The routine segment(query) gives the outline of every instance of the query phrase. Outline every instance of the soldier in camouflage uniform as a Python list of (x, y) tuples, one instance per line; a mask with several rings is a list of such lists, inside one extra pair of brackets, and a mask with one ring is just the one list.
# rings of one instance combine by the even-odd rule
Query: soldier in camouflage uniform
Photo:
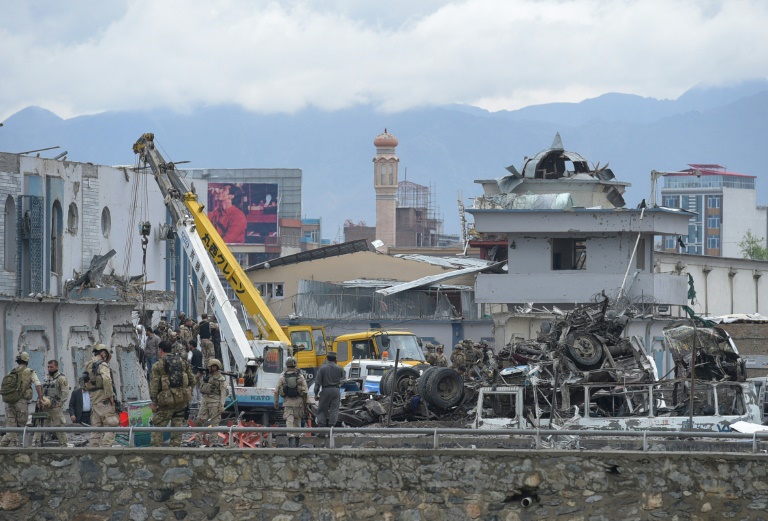
[[(281, 376), (274, 393), (274, 405), (275, 409), (279, 409), (279, 397), (283, 397), (283, 402), (284, 410), (283, 415), (286, 423), (286, 427), (300, 427), (302, 418), (307, 405), (308, 395), (308, 387), (305, 379), (298, 369), (296, 359), (290, 356), (286, 361), (286, 370)], [(288, 433), (288, 447), (299, 447), (299, 433)], [(292, 380), (293, 386), (288, 386), (288, 380)]]
[(172, 353), (175, 355), (179, 355), (186, 358), (187, 351), (184, 345), (188, 345), (186, 341), (185, 343), (176, 332), (172, 331), (171, 330), (169, 343), (171, 344)]
[(160, 320), (158, 324), (156, 333), (160, 341), (168, 341), (170, 336), (171, 329), (169, 328), (166, 320)]
[(430, 365), (435, 366), (437, 357), (436, 358), (435, 347), (431, 342), (426, 344), (427, 353), (425, 357), (425, 361)]
[[(110, 346), (103, 344), (97, 344), (94, 348), (94, 358), (86, 364), (86, 371), (89, 380), (85, 383), (85, 388), (89, 391), (91, 400), (91, 424), (95, 427), (117, 427), (119, 423), (119, 417), (116, 410), (116, 399), (114, 391), (112, 372), (109, 363), (112, 357), (112, 350)], [(114, 432), (105, 433), (93, 432), (90, 439), (90, 445), (94, 447), (101, 446), (111, 447), (114, 442), (115, 436)]]
[(187, 318), (184, 324), (179, 327), (179, 334), (181, 342), (185, 345), (192, 339), (197, 339), (197, 330), (196, 326), (194, 322), (191, 318)]
[[(17, 367), (12, 370), (18, 373), (21, 381), (20, 392), (20, 397), (18, 393), (14, 396), (7, 396), (3, 395), (3, 399), (6, 403), (6, 427), (22, 427), (26, 426), (29, 414), (29, 402), (32, 398), (32, 387), (36, 388), (38, 400), (38, 406), (42, 405), (43, 390), (39, 379), (34, 370), (27, 367), (31, 356), (26, 352), (21, 352), (16, 358)], [(17, 433), (7, 432), (0, 441), (0, 446), (18, 445), (18, 439)]]
[[(150, 382), (150, 393), (151, 403), (150, 407), (153, 412), (152, 425), (158, 427), (165, 427), (170, 423), (172, 427), (183, 427), (186, 409), (190, 401), (195, 380), (195, 376), (187, 362), (177, 355), (171, 354), (172, 347), (168, 342), (162, 341), (159, 346), (159, 360), (153, 367)], [(162, 445), (163, 433), (154, 431), (151, 435), (151, 445), (157, 447)], [(181, 434), (175, 432), (170, 435), (170, 445), (181, 446)], [(173, 367), (179, 367), (179, 374), (174, 374)]]
[(223, 364), (215, 358), (211, 358), (207, 364), (209, 373), (202, 377), (202, 371), (197, 373), (197, 379), (202, 397), (201, 403), (196, 420), (196, 425), (201, 426), (206, 425), (219, 426), (226, 399), (227, 392), (226, 385), (226, 377), (220, 373)]
[(443, 353), (444, 347), (441, 343), (436, 348), (435, 363), (431, 365), (439, 367), (448, 367), (448, 361)]
[[(59, 372), (59, 365), (57, 360), (50, 360), (47, 365), (48, 374), (45, 378), (42, 386), (43, 390), (43, 396), (50, 400), (50, 407), (44, 410), (49, 414), (49, 419), (44, 426), (51, 427), (59, 427), (65, 424), (64, 415), (62, 409), (63, 405), (68, 403), (68, 399), (70, 391), (70, 387), (66, 378), (63, 374)], [(68, 441), (66, 433), (62, 432), (56, 432), (56, 436), (61, 446), (64, 447), (68, 446)], [(41, 433), (36, 433), (33, 439), (33, 444), (37, 445), (40, 440)]]
[(198, 332), (200, 339), (200, 346), (203, 356), (204, 363), (207, 367), (209, 360), (215, 357), (215, 351), (214, 344), (212, 340), (211, 322), (208, 319), (208, 315), (204, 313), (201, 317), (201, 321), (198, 327)]
[(463, 374), (466, 368), (466, 359), (463, 347), (461, 343), (455, 345), (452, 353), (450, 358), (452, 367), (453, 367), (459, 372)]

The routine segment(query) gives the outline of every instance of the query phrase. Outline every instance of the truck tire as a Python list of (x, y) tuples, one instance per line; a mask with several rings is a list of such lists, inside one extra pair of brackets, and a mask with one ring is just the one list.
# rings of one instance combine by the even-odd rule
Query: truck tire
[(603, 345), (601, 341), (593, 335), (588, 333), (572, 332), (566, 339), (566, 347), (568, 356), (573, 360), (579, 369), (586, 370), (594, 369), (599, 367), (603, 358)]
[(393, 369), (388, 370), (382, 377), (380, 383), (380, 393), (387, 396), (391, 394), (393, 385), (395, 387), (395, 391), (400, 394), (404, 393), (407, 387), (407, 383), (409, 378), (419, 379), (419, 372), (411, 367), (404, 367), (399, 369), (398, 367), (396, 377)]
[(457, 405), (461, 402), (464, 392), (464, 383), (459, 373), (450, 368), (437, 368), (437, 371), (431, 372), (428, 376), (422, 397), (429, 404), (439, 409), (443, 410), (448, 409)]
[(420, 376), (418, 382), (418, 389), (419, 395), (423, 397), (425, 395), (426, 391), (427, 382), (429, 377), (438, 370), (441, 368), (439, 367), (434, 367), (430, 366), (430, 367), (423, 371)]

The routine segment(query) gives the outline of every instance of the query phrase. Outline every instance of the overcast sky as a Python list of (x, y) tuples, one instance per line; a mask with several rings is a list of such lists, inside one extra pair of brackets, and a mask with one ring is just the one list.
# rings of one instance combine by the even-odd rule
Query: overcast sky
[(0, 121), (28, 105), (39, 105), (65, 117), (111, 110), (171, 107), (182, 111), (203, 105), (234, 103), (256, 112), (293, 112), (309, 106), (331, 110), (367, 103), (388, 112), (431, 104), (464, 103), (495, 111), (557, 101), (578, 101), (612, 91), (658, 98), (675, 98), (696, 83), (716, 84), (768, 76), (768, 0), (331, 0), (303, 1), (205, 0), (66, 1), (0, 0)]

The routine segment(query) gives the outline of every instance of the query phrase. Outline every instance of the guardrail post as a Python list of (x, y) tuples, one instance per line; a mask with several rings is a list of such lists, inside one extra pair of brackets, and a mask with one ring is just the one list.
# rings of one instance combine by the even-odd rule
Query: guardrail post
[(535, 442), (535, 446), (537, 450), (542, 448), (540, 447), (542, 447), (540, 434), (538, 426), (536, 430)]
[(230, 426), (229, 435), (229, 447), (232, 448), (233, 446), (233, 433), (234, 425), (232, 426)]
[(334, 426), (330, 428), (329, 441), (329, 448), (335, 448), (334, 430)]
[(134, 447), (134, 437), (133, 426), (130, 426), (129, 429), (128, 443), (127, 446), (130, 447)]
[(757, 445), (756, 432), (753, 432), (753, 443), (752, 452), (755, 453), (757, 452)]
[(643, 433), (643, 451), (648, 451), (647, 434), (647, 430), (644, 430)]
[[(27, 431), (27, 427), (25, 424), (22, 434), (22, 442), (21, 444), (23, 448), (27, 448), (27, 442), (26, 435)], [(44, 433), (41, 433), (41, 439), (44, 439)]]
[(437, 450), (439, 447), (439, 437), (438, 430), (436, 429), (434, 430), (433, 443), (433, 449)]

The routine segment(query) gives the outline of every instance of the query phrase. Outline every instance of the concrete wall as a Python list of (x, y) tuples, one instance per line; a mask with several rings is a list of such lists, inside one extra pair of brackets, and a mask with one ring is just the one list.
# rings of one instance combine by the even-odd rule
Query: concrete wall
[(655, 257), (657, 262), (656, 269), (658, 273), (675, 274), (679, 269), (686, 277), (689, 272), (693, 278), (696, 297), (694, 304), (688, 303), (698, 314), (717, 316), (734, 313), (758, 313), (768, 316), (768, 261), (758, 261), (736, 258), (710, 257), (656, 252)]
[(723, 187), (723, 197), (721, 231), (721, 256), (738, 258), (742, 256), (739, 244), (743, 239), (747, 232), (751, 230), (752, 234), (759, 239), (763, 239), (765, 245), (766, 231), (766, 225), (765, 212), (758, 210), (756, 204), (756, 190), (751, 190)]
[(2, 343), (5, 348), (0, 363), (0, 374), (5, 374), (16, 366), (14, 359), (19, 352), (26, 351), (31, 355), (30, 366), (36, 371), (41, 381), (46, 373), (46, 362), (55, 358), (73, 390), (87, 362), (92, 356), (92, 345), (101, 342), (113, 346), (114, 354), (111, 363), (119, 398), (124, 402), (148, 398), (147, 382), (137, 360), (135, 348), (137, 341), (130, 319), (133, 303), (78, 302), (66, 303), (55, 301), (39, 302), (35, 299), (0, 301), (0, 328), (3, 332)]
[[(661, 518), (703, 520), (725, 517), (759, 520), (768, 505), (768, 493), (765, 487), (768, 457), (764, 454), (638, 453), (443, 449), (438, 451), (420, 449), (384, 450), (192, 450), (135, 449), (120, 451), (93, 450), (0, 449), (0, 516), (10, 521), (36, 519), (111, 520), (215, 519), (220, 520), (276, 519), (284, 521), (362, 519), (409, 520), (507, 520), (557, 519), (632, 520)], [(533, 505), (526, 509), (521, 506), (522, 497), (533, 497)]]

